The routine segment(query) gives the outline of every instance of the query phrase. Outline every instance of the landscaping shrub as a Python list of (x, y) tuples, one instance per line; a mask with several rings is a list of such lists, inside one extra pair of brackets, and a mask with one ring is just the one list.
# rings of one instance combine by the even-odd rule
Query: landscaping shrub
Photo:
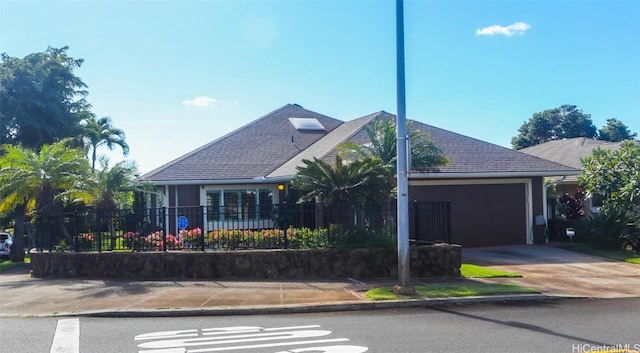
[(625, 236), (627, 229), (627, 225), (631, 220), (626, 212), (614, 209), (610, 209), (603, 212), (591, 216), (586, 223), (589, 228), (589, 241), (593, 247), (601, 249), (621, 249), (625, 241)]
[(367, 230), (366, 228), (340, 225), (331, 225), (329, 244), (331, 247), (348, 249), (359, 248), (391, 248), (395, 246), (394, 238), (389, 235), (388, 232), (381, 230)]

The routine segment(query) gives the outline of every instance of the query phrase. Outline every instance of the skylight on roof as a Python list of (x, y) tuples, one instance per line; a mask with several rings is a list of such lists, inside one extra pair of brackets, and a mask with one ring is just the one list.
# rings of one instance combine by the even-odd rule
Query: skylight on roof
[(325, 127), (315, 118), (294, 118), (292, 117), (288, 119), (292, 125), (298, 130), (325, 131)]

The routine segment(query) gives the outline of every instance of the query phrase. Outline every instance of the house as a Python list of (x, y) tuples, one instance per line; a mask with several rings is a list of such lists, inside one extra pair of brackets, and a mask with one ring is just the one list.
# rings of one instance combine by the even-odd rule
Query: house
[[(381, 111), (346, 122), (307, 110), (297, 104), (288, 104), (246, 125), (140, 177), (153, 184), (165, 196), (164, 207), (205, 206), (209, 209), (230, 209), (240, 204), (258, 205), (256, 210), (232, 217), (234, 221), (242, 219), (246, 227), (265, 228), (273, 225), (268, 209), (261, 212), (261, 206), (281, 202), (291, 191), (289, 185), (303, 159), (321, 158), (333, 164), (338, 144), (347, 141), (366, 143), (368, 138), (363, 128), (377, 117), (391, 119), (394, 115)], [(532, 229), (537, 215), (546, 215), (544, 177), (562, 175), (570, 176), (580, 173), (577, 169), (414, 121), (412, 128), (425, 131), (450, 160), (448, 165), (431, 172), (409, 173), (409, 199), (416, 201), (451, 201), (452, 241), (467, 247), (533, 243)], [(209, 214), (207, 220), (219, 220), (222, 212)]]
[[(621, 142), (611, 142), (582, 137), (558, 140), (554, 140), (533, 146), (521, 149), (519, 151), (530, 155), (545, 159), (580, 170), (582, 170), (582, 164), (581, 160), (586, 157), (592, 155), (593, 151), (598, 148), (612, 150), (616, 150), (620, 148)], [(556, 192), (558, 196), (567, 193), (573, 196), (579, 186), (577, 175), (561, 175), (552, 177), (556, 183)], [(584, 210), (586, 216), (598, 211), (599, 205), (597, 200), (587, 197), (584, 202)]]

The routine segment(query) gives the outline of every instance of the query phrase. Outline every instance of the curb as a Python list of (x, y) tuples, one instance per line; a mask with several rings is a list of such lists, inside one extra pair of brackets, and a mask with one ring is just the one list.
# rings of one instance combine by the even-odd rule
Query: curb
[(349, 302), (337, 302), (318, 304), (256, 306), (228, 307), (196, 308), (156, 309), (122, 310), (102, 310), (64, 313), (58, 313), (47, 315), (30, 315), (30, 317), (106, 317), (119, 318), (142, 317), (175, 317), (208, 316), (262, 315), (318, 313), (352, 311), (397, 309), (421, 307), (434, 307), (450, 305), (475, 304), (505, 302), (530, 302), (553, 301), (567, 299), (579, 299), (584, 297), (537, 294), (526, 294), (522, 295), (506, 295), (442, 298), (432, 298), (401, 300)]

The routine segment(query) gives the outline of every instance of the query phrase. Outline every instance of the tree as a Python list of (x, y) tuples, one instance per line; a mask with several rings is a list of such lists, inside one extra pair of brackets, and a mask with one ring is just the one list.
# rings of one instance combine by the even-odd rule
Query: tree
[(91, 160), (91, 169), (92, 173), (95, 172), (95, 165), (97, 158), (97, 149), (101, 146), (106, 146), (109, 150), (113, 150), (116, 146), (120, 146), (123, 151), (123, 155), (127, 156), (129, 152), (129, 147), (125, 140), (125, 133), (120, 129), (115, 128), (113, 125), (110, 117), (103, 117), (98, 119), (92, 114), (88, 114), (90, 115), (81, 122), (82, 130), (82, 137), (84, 145), (87, 150), (87, 154), (91, 153), (90, 162)]
[(31, 54), (21, 59), (9, 56), (5, 53), (1, 54), (0, 73), (0, 144), (11, 144), (38, 149), (42, 145), (52, 143), (66, 137), (71, 137), (76, 135), (81, 112), (85, 111), (91, 107), (84, 98), (87, 94), (86, 86), (81, 79), (74, 75), (74, 69), (79, 68), (84, 60), (75, 59), (67, 55), (68, 46), (60, 48), (49, 47), (45, 52)]
[(582, 159), (583, 171), (579, 177), (579, 181), (589, 195), (598, 196), (602, 199), (604, 211), (611, 210), (622, 211), (637, 219), (640, 215), (640, 143), (633, 141), (624, 141), (618, 150), (595, 149), (592, 155)]
[(312, 161), (307, 159), (303, 160), (304, 165), (297, 168), (298, 172), (292, 183), (292, 187), (302, 192), (301, 201), (319, 201), (333, 204), (335, 214), (341, 219), (338, 223), (347, 224), (349, 211), (353, 205), (357, 207), (364, 205), (368, 202), (378, 202), (386, 200), (392, 189), (388, 172), (382, 165), (379, 159), (371, 158), (364, 158), (348, 163), (344, 163), (341, 157), (337, 155), (333, 166), (326, 162), (316, 158)]
[[(369, 143), (362, 145), (351, 142), (344, 143), (339, 146), (340, 153), (344, 156), (355, 156), (355, 158), (375, 158), (379, 159), (384, 167), (393, 175), (396, 171), (397, 149), (396, 122), (391, 119), (381, 119), (377, 116), (373, 121), (372, 125), (365, 126), (364, 129), (368, 136), (370, 141)], [(426, 133), (416, 129), (412, 129), (410, 120), (407, 124), (411, 149), (411, 170), (424, 171), (436, 169), (440, 166), (446, 165), (448, 160), (443, 153), (433, 142)]]
[(112, 167), (109, 166), (109, 161), (106, 157), (100, 158), (100, 165), (101, 169), (95, 175), (95, 183), (93, 187), (92, 192), (95, 198), (92, 203), (98, 213), (103, 217), (107, 224), (110, 232), (111, 242), (111, 249), (116, 249), (116, 238), (115, 225), (113, 221), (114, 214), (119, 208), (123, 208), (125, 202), (121, 199), (122, 193), (133, 192), (134, 180), (137, 176), (138, 170), (136, 163), (132, 161), (121, 161), (117, 163)]
[(619, 142), (625, 140), (632, 140), (637, 137), (637, 133), (632, 133), (626, 125), (616, 118), (607, 119), (606, 125), (601, 129), (599, 130), (598, 139), (606, 141), (615, 142)]
[(514, 149), (520, 149), (531, 146), (554, 140), (578, 137), (597, 138), (597, 130), (593, 123), (589, 114), (585, 114), (574, 105), (562, 105), (562, 106), (536, 113), (518, 129), (519, 134), (512, 138), (512, 145)]
[(0, 158), (0, 213), (15, 212), (15, 242), (12, 248), (12, 261), (24, 261), (23, 228), (26, 212), (34, 211), (38, 214), (47, 215), (62, 211), (62, 199), (88, 199), (87, 186), (89, 167), (87, 160), (83, 156), (84, 152), (80, 149), (73, 149), (68, 146), (69, 138), (50, 145), (43, 145), (39, 152), (20, 146), (3, 145), (4, 154)]

